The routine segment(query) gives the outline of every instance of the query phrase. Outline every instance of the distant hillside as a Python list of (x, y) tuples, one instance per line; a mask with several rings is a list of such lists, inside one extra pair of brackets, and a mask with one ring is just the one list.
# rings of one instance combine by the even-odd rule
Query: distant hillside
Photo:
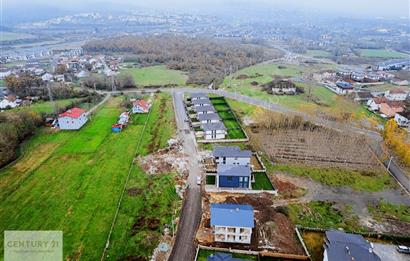
[(252, 45), (246, 45), (231, 41), (227, 41), (204, 38), (191, 38), (175, 36), (157, 36), (147, 37), (128, 36), (124, 37), (90, 41), (82, 47), (88, 52), (96, 52), (113, 53), (117, 52), (134, 54), (138, 62), (143, 66), (147, 66), (161, 64), (165, 64), (168, 68), (188, 72), (189, 79), (186, 83), (208, 84), (214, 81), (220, 82), (225, 75), (245, 67), (281, 56), (282, 54), (280, 51)]

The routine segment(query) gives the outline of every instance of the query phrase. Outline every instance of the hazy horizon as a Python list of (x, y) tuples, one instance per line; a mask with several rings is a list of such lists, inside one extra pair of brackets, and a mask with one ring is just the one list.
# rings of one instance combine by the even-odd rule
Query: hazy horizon
[[(1, 10), (2, 17), (6, 20), (12, 19), (21, 20), (21, 18), (32, 16), (37, 18), (36, 12), (41, 19), (40, 13), (45, 9), (54, 10), (56, 11), (49, 16), (63, 14), (72, 12), (89, 11), (107, 11), (111, 10), (116, 11), (127, 10), (127, 8), (136, 8), (140, 7), (182, 12), (187, 12), (229, 14), (229, 10), (245, 8), (260, 9), (260, 8), (273, 9), (295, 10), (314, 13), (333, 14), (340, 16), (369, 17), (404, 18), (409, 18), (409, 0), (394, 0), (394, 4), (388, 0), (378, 0), (377, 2), (370, 0), (353, 1), (353, 0), (336, 1), (316, 0), (307, 1), (297, 0), (256, 0), (252, 1), (240, 0), (178, 0), (171, 1), (161, 0), (142, 1), (120, 0), (113, 2), (105, 0), (63, 0), (56, 2), (51, 2), (48, 0), (1, 0), (2, 7)], [(21, 12), (22, 7), (28, 8), (30, 12)]]

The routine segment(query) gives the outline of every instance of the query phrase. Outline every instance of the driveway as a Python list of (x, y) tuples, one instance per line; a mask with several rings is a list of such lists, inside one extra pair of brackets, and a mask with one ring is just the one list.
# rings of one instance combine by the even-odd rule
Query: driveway
[[(188, 183), (189, 185), (180, 217), (176, 238), (169, 260), (181, 261), (182, 260), (194, 260), (196, 251), (195, 238), (195, 234), (201, 218), (201, 194), (200, 187), (196, 183), (197, 176), (202, 176), (202, 171), (199, 164), (200, 158), (197, 148), (196, 140), (185, 119), (187, 119), (183, 102), (183, 92), (175, 91), (173, 95), (174, 106), (179, 139), (183, 142), (183, 146), (184, 154), (188, 155), (189, 169)], [(189, 133), (185, 131), (189, 129)]]

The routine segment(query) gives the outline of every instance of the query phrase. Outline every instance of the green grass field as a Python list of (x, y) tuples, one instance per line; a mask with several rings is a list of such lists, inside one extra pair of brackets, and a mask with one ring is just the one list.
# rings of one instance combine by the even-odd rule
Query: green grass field
[(392, 50), (382, 49), (358, 49), (359, 52), (362, 57), (371, 58), (407, 58), (410, 56), (407, 54), (403, 53)]
[[(19, 107), (13, 109), (10, 111), (32, 111), (40, 113), (52, 113), (53, 111), (53, 105), (51, 102), (47, 101), (41, 101), (39, 102), (33, 103), (32, 105)], [(67, 106), (74, 102), (78, 101), (80, 99), (76, 98), (71, 98), (73, 99), (69, 99), (57, 100), (55, 101), (57, 108), (59, 108)]]
[(323, 50), (308, 50), (307, 53), (307, 55), (314, 57), (321, 58), (327, 58), (331, 57), (331, 53)]
[(252, 189), (257, 190), (273, 190), (274, 188), (268, 177), (265, 173), (254, 173), (255, 181), (255, 183), (252, 183)]
[[(111, 133), (111, 126), (116, 120), (121, 111), (119, 107), (120, 99), (110, 99), (81, 130), (53, 132), (44, 128), (23, 146), (21, 156), (15, 163), (0, 171), (0, 223), (1, 233), (5, 230), (62, 230), (64, 234), (64, 259), (69, 260), (77, 259), (90, 260), (100, 259), (123, 186), (136, 152), (144, 154), (152, 149), (164, 146), (164, 142), (173, 134), (173, 115), (161, 100), (165, 94), (161, 94), (160, 98), (155, 101), (145, 132), (143, 134), (143, 120), (137, 119), (149, 117), (145, 115), (134, 115), (132, 123), (120, 134)], [(138, 254), (144, 255), (156, 247), (154, 237), (149, 243), (135, 240), (142, 233), (160, 235), (159, 229), (169, 221), (174, 209), (168, 207), (179, 202), (175, 197), (173, 173), (153, 178), (149, 177), (136, 166), (132, 166), (130, 185), (145, 189), (138, 196), (133, 198), (132, 208), (128, 209), (129, 200), (125, 197), (121, 213), (126, 213), (126, 224), (120, 215), (115, 229), (127, 236), (126, 240), (134, 244), (126, 253), (122, 244), (115, 244), (118, 235), (115, 231), (110, 249), (110, 257), (117, 260), (123, 258), (127, 254), (133, 255)], [(127, 222), (131, 223), (141, 217), (160, 216), (159, 226), (155, 231), (143, 225), (136, 235), (132, 236)], [(151, 201), (157, 208), (136, 208), (136, 202), (144, 202), (143, 207)], [(161, 106), (167, 111), (163, 113), (163, 120), (157, 121)], [(156, 129), (165, 128), (159, 135), (155, 136), (150, 133)], [(144, 135), (143, 141), (137, 151), (137, 141)], [(167, 193), (158, 195), (161, 190)], [(0, 242), (1, 249), (4, 242)], [(153, 191), (144, 188), (154, 189)]]
[(382, 200), (375, 205), (369, 205), (368, 208), (374, 219), (380, 221), (383, 219), (391, 219), (398, 220), (406, 222), (410, 222), (410, 209), (408, 206), (404, 205), (397, 205), (391, 204)]
[(18, 33), (11, 32), (7, 32), (1, 31), (0, 34), (0, 42), (5, 41), (23, 40), (28, 39), (34, 38), (34, 36), (30, 34)]
[(305, 204), (292, 204), (288, 205), (289, 216), (294, 223), (303, 227), (319, 228), (326, 229), (343, 228), (349, 230), (360, 230), (360, 227), (358, 223), (358, 217), (354, 214), (350, 206), (343, 206), (342, 209), (336, 209), (330, 202), (316, 201), (312, 201)]
[(171, 84), (180, 85), (184, 85), (188, 78), (186, 74), (180, 71), (167, 69), (165, 66), (152, 66), (150, 67), (125, 69), (121, 71), (121, 74), (128, 74), (132, 75), (134, 79), (137, 86), (154, 86)]
[(213, 105), (224, 124), (227, 129), (228, 134), (227, 137), (229, 139), (243, 139), (247, 138), (241, 126), (233, 113), (224, 97), (212, 97), (211, 100)]
[(323, 184), (336, 187), (347, 186), (359, 191), (364, 191), (373, 192), (380, 191), (385, 189), (394, 188), (396, 184), (392, 177), (386, 172), (374, 173), (376, 172), (369, 172), (371, 173), (335, 168), (317, 168), (304, 165), (293, 165), (275, 164), (274, 167), (275, 171), (292, 174), (294, 175), (308, 177)]

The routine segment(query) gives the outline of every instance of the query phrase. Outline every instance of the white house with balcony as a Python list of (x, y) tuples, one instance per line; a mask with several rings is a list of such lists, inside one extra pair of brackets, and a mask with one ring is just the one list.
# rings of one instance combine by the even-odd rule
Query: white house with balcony
[(201, 124), (212, 123), (217, 123), (221, 122), (221, 119), (217, 113), (211, 113), (207, 114), (199, 114), (197, 117), (199, 121)]
[(223, 123), (221, 122), (217, 122), (219, 123), (210, 123), (202, 124), (201, 127), (204, 133), (204, 136), (205, 140), (216, 140), (225, 139), (225, 138), (227, 134), (227, 130)]
[(218, 146), (214, 148), (213, 152), (213, 156), (215, 160), (216, 164), (233, 165), (235, 165), (250, 166), (251, 162), (252, 152), (249, 150), (242, 150), (237, 146)]
[(255, 227), (254, 222), (254, 212), (253, 207), (249, 205), (229, 204), (211, 204), (210, 209), (211, 218), (210, 223), (213, 229), (214, 237), (214, 241), (217, 242), (251, 244), (252, 230)]

